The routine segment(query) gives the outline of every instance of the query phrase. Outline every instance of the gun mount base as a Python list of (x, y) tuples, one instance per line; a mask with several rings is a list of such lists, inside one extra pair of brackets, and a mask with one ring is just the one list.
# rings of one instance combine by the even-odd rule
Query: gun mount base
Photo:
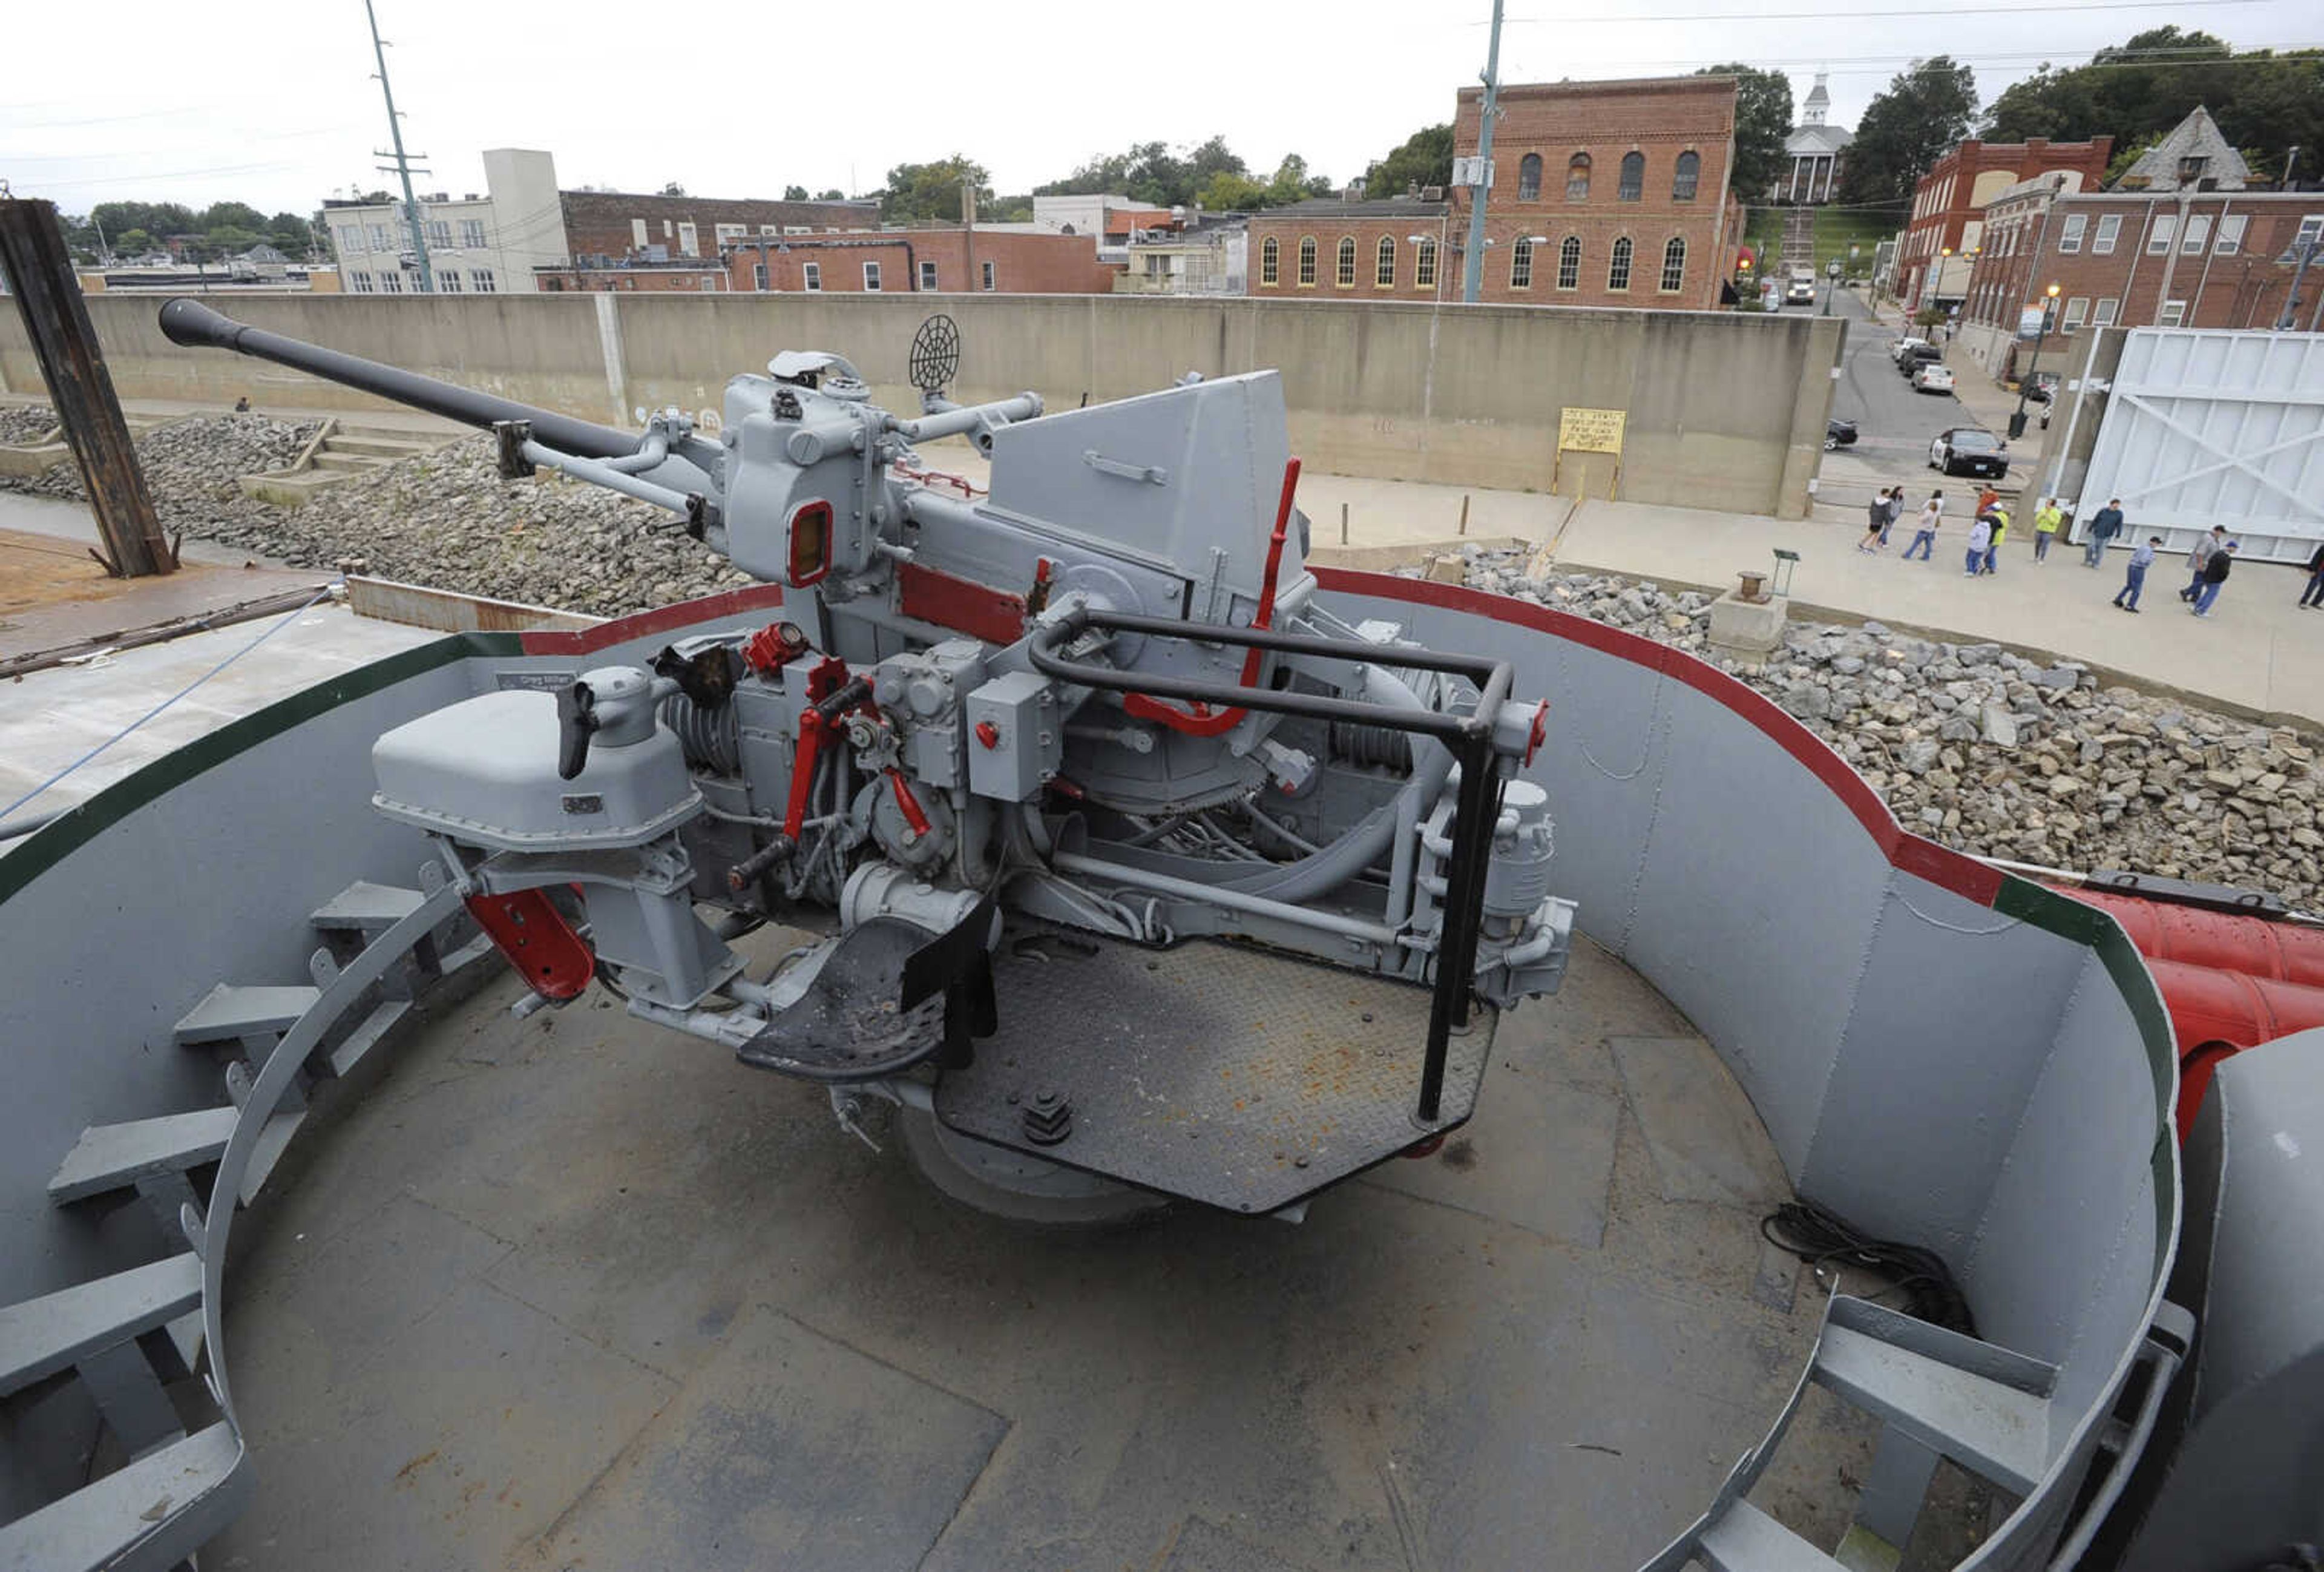
[[(946, 1071), (936, 1088), (933, 1111), (946, 1131), (1031, 1157), (1251, 1216), (1272, 1213), (1469, 1119), (1489, 1059), (1497, 1013), (1480, 1005), (1450, 1044), (1438, 1121), (1416, 1124), (1431, 993), (1426, 988), (1333, 968), (1243, 944), (1196, 941), (1162, 951), (1075, 935), (1070, 944), (1005, 944), (994, 961), (998, 991), (1007, 1002), (997, 1035), (978, 1044), (973, 1065)], [(1029, 1134), (1026, 1109), (1046, 1091), (1070, 1103), (1074, 1115), (1062, 1140)]]

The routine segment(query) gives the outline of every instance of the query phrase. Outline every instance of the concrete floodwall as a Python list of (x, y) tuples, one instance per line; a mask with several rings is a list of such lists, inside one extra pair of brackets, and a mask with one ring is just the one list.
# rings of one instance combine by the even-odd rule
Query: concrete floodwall
[[(890, 408), (917, 410), (917, 395), (902, 382), (912, 332), (930, 312), (951, 313), (964, 341), (955, 397), (980, 400), (1036, 390), (1056, 409), (1154, 391), (1192, 370), (1212, 376), (1268, 367), (1283, 372), (1294, 447), (1310, 467), (1327, 473), (1621, 497), (1628, 501), (1804, 516), (1846, 325), (1839, 319), (1744, 314), (1203, 298), (1102, 296), (788, 294), (234, 297), (214, 302), (256, 326), (593, 420), (628, 420), (636, 406), (716, 411), (725, 381), (785, 348), (832, 349), (855, 362)], [(95, 295), (87, 301), (121, 397), (227, 402), (246, 393), (260, 407), (382, 408), (377, 401), (263, 362), (170, 345), (155, 325), (160, 298)], [(1565, 408), (1625, 411), (1622, 454), (1558, 454), (1559, 415)], [(19, 322), (0, 317), (0, 392), (38, 393), (41, 378)]]

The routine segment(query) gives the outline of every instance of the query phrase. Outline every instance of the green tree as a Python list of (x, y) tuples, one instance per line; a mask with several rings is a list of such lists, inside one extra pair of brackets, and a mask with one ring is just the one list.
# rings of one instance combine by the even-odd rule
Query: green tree
[(227, 227), (253, 233), (264, 230), (268, 221), (256, 209), (240, 202), (220, 201), (204, 210), (196, 220), (196, 226), (205, 231)]
[(1871, 101), (1859, 123), (1843, 169), (1842, 195), (1848, 202), (1868, 206), (1907, 203), (1916, 182), (1939, 156), (1966, 136), (1978, 104), (1971, 69), (1942, 55), (1918, 62), (1895, 77), (1886, 89)]
[(1214, 135), (1201, 143), (1177, 150), (1159, 140), (1135, 143), (1120, 153), (1090, 158), (1064, 178), (1035, 187), (1035, 195), (1114, 194), (1156, 208), (1183, 205), (1204, 199), (1201, 193), (1222, 176), (1248, 178), (1250, 172), (1245, 161), (1228, 146), (1222, 135)]
[(844, 201), (847, 199), (844, 193), (836, 189), (826, 189), (815, 199), (822, 201)]
[(111, 238), (115, 252), (124, 256), (134, 257), (151, 253), (156, 246), (152, 236), (144, 229), (133, 227)]
[(1453, 128), (1451, 122), (1422, 128), (1379, 161), (1370, 166), (1365, 176), (1366, 194), (1378, 198), (1394, 197), (1411, 188), (1450, 185), (1453, 151)]
[(980, 208), (991, 199), (989, 171), (957, 153), (946, 159), (923, 163), (904, 163), (890, 169), (880, 198), (881, 218), (892, 222), (936, 221), (958, 222), (962, 217), (963, 180), (973, 180)]
[(1328, 177), (1310, 174), (1304, 157), (1295, 153), (1286, 154), (1269, 180), (1269, 200), (1277, 205), (1294, 202), (1308, 198), (1331, 196), (1335, 189)]
[(1030, 223), (1034, 217), (1033, 200), (1029, 195), (996, 196), (988, 207), (980, 203), (980, 218), (993, 223)]
[(804, 201), (809, 199), (807, 190), (802, 185), (791, 184), (786, 186), (783, 194), (783, 199), (792, 201)]
[(1787, 75), (1780, 70), (1764, 70), (1738, 62), (1709, 67), (1697, 75), (1731, 75), (1738, 79), (1731, 189), (1748, 202), (1760, 199), (1778, 183), (1789, 168), (1783, 145), (1793, 126), (1794, 109), (1793, 91)]
[(278, 213), (265, 222), (266, 239), (291, 260), (301, 260), (315, 248), (315, 233), (308, 218), (286, 211)]
[(1985, 116), (1985, 134), (1991, 139), (2085, 140), (2102, 134), (2115, 137), (2117, 150), (2153, 144), (2200, 105), (2208, 109), (2228, 141), (2240, 147), (2260, 179), (2277, 178), (2287, 148), (2324, 145), (2324, 51), (2236, 51), (2215, 35), (2166, 25), (2135, 34), (2120, 45), (2099, 51), (2087, 67), (2044, 68), (2001, 93)]
[(665, 184), (659, 194), (666, 197), (684, 197), (688, 194), (682, 183), (678, 181), (672, 181)]
[(1222, 171), (1213, 177), (1195, 195), (1195, 199), (1204, 209), (1214, 212), (1257, 210), (1270, 205), (1271, 194), (1269, 188), (1244, 174)]

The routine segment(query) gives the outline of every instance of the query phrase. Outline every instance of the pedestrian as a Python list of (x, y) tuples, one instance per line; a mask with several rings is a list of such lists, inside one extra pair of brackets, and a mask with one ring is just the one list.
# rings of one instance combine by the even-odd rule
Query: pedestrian
[(2122, 532), (2125, 522), (2119, 498), (2114, 498), (2092, 517), (2089, 532), (2085, 540), (2085, 567), (2094, 569), (2098, 566), (2110, 541)]
[(1884, 490), (1876, 494), (1868, 509), (1868, 531), (1857, 548), (1859, 553), (1873, 554), (1890, 522), (1888, 507), (1889, 493)]
[(1988, 485), (1982, 489), (1978, 498), (1974, 510), (1977, 514), (1983, 514), (1988, 513), (1999, 503), (1999, 494), (1995, 487)]
[(1992, 525), (1988, 516), (1980, 516), (1973, 522), (1968, 541), (1965, 576), (1974, 578), (1978, 576), (1991, 541)]
[(1918, 515), (1915, 533), (1904, 556), (1904, 559), (1910, 561), (1917, 551), (1924, 562), (1932, 560), (1933, 547), (1942, 510), (1942, 492), (1933, 491)]
[(2200, 596), (2206, 582), (2206, 572), (2210, 558), (2216, 555), (2225, 542), (2226, 532), (2224, 526), (2215, 524), (2208, 535), (2199, 535), (2190, 551), (2190, 580), (2189, 586), (2180, 592), (2181, 601), (2193, 602)]
[(1985, 575), (1993, 575), (1997, 572), (1998, 553), (2005, 540), (2009, 520), (2007, 513), (1996, 504), (1987, 516), (1991, 525), (1987, 545), (1983, 558), (1982, 571)]
[(2036, 513), (2034, 522), (2034, 559), (2038, 565), (2045, 560), (2047, 552), (2062, 523), (2063, 514), (2057, 505), (2055, 497), (2045, 499)]
[(1886, 505), (1886, 523), (1880, 532), (1879, 543), (1883, 550), (1888, 549), (1891, 533), (1905, 505), (1904, 489), (1900, 485), (1890, 487)]
[(2307, 587), (2299, 604), (2303, 607), (2313, 606), (2324, 607), (2324, 543), (2320, 543), (2308, 563), (2310, 578)]
[(2139, 612), (2138, 602), (2146, 573), (2163, 542), (2163, 537), (2151, 535), (2146, 543), (2135, 549), (2127, 565), (2126, 584), (2112, 602), (2116, 607), (2134, 613)]
[(2204, 573), (2204, 586), (2195, 600), (2194, 615), (2207, 618), (2229, 573), (2234, 557), (2238, 549), (2238, 542), (2227, 541), (2207, 559)]

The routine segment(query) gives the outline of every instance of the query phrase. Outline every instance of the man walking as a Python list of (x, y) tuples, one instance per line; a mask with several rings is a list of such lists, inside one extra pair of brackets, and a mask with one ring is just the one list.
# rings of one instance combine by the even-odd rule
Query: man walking
[(1990, 524), (1989, 536), (1982, 564), (1982, 573), (1989, 577), (1997, 572), (1998, 552), (2005, 540), (2009, 520), (2008, 513), (1997, 504), (1989, 511), (1986, 516)]
[(1879, 545), (1884, 551), (1890, 544), (1891, 533), (1905, 504), (1903, 487), (1899, 485), (1890, 488), (1886, 504), (1886, 523), (1879, 532)]
[(1991, 542), (1992, 525), (1988, 517), (1981, 516), (1973, 522), (1968, 540), (1965, 576), (1974, 578), (1978, 576)]
[(2135, 549), (2127, 565), (2126, 584), (2114, 599), (2113, 604), (2118, 608), (2135, 613), (2139, 610), (2137, 604), (2147, 571), (2163, 542), (2162, 536), (2150, 536), (2146, 543)]
[(2204, 583), (2195, 600), (2194, 615), (2207, 618), (2229, 573), (2239, 543), (2228, 540), (2207, 558), (2203, 577)]
[(2125, 522), (2119, 498), (2115, 498), (2093, 516), (2089, 532), (2085, 541), (2085, 567), (2095, 569), (2098, 566), (2110, 541), (2121, 532)]
[(1917, 551), (1924, 562), (1932, 560), (1932, 552), (1942, 509), (1942, 492), (1934, 490), (1919, 513), (1914, 536), (1903, 558), (1910, 561)]
[(2195, 601), (2202, 590), (2209, 560), (2219, 551), (2225, 541), (2226, 533), (2224, 526), (2215, 524), (2208, 535), (2199, 535), (2190, 550), (2189, 562), (2191, 576), (2189, 586), (2180, 592), (2180, 599), (2189, 602)]
[(2308, 563), (2310, 578), (2300, 603), (2301, 606), (2324, 606), (2324, 544), (2319, 544)]
[(2045, 499), (2037, 512), (2034, 522), (2034, 559), (2038, 565), (2045, 560), (2047, 552), (2062, 523), (2063, 516), (2053, 497)]
[(1885, 546), (1887, 532), (1893, 522), (1891, 505), (1895, 487), (1877, 492), (1868, 507), (1868, 531), (1858, 548), (1859, 553), (1873, 554), (1877, 547)]

